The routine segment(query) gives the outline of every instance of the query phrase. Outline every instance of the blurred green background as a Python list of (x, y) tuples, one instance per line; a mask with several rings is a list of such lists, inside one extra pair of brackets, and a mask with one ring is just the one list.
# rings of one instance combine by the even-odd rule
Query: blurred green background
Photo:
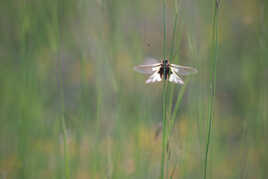
[[(17, 178), (21, 179), (52, 178), (102, 179), (107, 178), (157, 178), (160, 174), (161, 146), (161, 137), (155, 137), (161, 121), (161, 103), (162, 83), (145, 85), (146, 76), (137, 73), (132, 69), (136, 65), (141, 64), (146, 57), (162, 58), (163, 38), (162, 1), (120, 0), (27, 0), (15, 1), (1, 0), (0, 5), (0, 135), (0, 179)], [(268, 59), (268, 2), (264, 0), (222, 0), (219, 12), (219, 41), (215, 109), (209, 157), (207, 178), (214, 179), (261, 179), (267, 178), (268, 156), (268, 125)], [(168, 0), (166, 13), (168, 51), (174, 46), (174, 58), (170, 59), (172, 63), (192, 66), (198, 69), (199, 73), (189, 78), (180, 106), (177, 112), (174, 130), (170, 139), (169, 177), (187, 179), (202, 178), (208, 127), (208, 107), (210, 92), (209, 84), (211, 63), (213, 0), (196, 1), (192, 0)], [(175, 100), (183, 87), (173, 84), (169, 84), (174, 91)], [(176, 8), (178, 9), (177, 29), (172, 37)], [(168, 102), (171, 107), (175, 101), (170, 98)]]

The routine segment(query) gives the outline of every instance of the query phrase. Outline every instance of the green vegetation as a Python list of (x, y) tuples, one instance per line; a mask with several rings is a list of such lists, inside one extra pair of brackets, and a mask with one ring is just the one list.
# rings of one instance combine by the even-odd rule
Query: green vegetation
[[(268, 123), (268, 40), (268, 3), (264, 0), (222, 1), (215, 17), (215, 0), (196, 1), (180, 0), (145, 1), (119, 0), (55, 0), (40, 1), (36, 0), (2, 1), (0, 3), (0, 128), (0, 178), (36, 179), (49, 178), (55, 179), (68, 178), (112, 178), (116, 179), (137, 178), (181, 178), (186, 179), (194, 178), (263, 179), (267, 177), (268, 157), (267, 129)], [(167, 83), (145, 84), (146, 77), (133, 71), (133, 66), (141, 64), (144, 58), (151, 56), (157, 58), (168, 57), (170, 62), (197, 68), (198, 74), (184, 78), (185, 82), (184, 86)], [(215, 64), (217, 58), (217, 74)]]
[(214, 11), (212, 27), (212, 38), (213, 42), (212, 53), (213, 54), (212, 57), (213, 62), (211, 66), (211, 70), (210, 77), (211, 78), (210, 83), (210, 88), (211, 94), (209, 102), (209, 110), (208, 112), (209, 118), (208, 133), (206, 147), (204, 169), (204, 177), (202, 178), (206, 179), (207, 177), (207, 172), (208, 158), (210, 143), (211, 132), (213, 123), (214, 115), (214, 109), (215, 103), (214, 105), (215, 100), (216, 86), (216, 80), (217, 70), (216, 72), (217, 67), (218, 49), (218, 17), (220, 5), (220, 0), (215, 0), (214, 5)]

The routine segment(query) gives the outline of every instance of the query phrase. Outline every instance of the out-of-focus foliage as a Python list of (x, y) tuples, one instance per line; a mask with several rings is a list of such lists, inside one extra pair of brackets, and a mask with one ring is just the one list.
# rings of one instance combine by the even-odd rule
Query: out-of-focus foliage
[[(101, 178), (157, 178), (159, 174), (161, 150), (161, 137), (154, 137), (161, 120), (161, 84), (145, 85), (145, 76), (133, 72), (133, 66), (142, 63), (145, 57), (161, 58), (163, 36), (162, 27), (162, 1), (122, 0), (25, 0), (15, 1), (1, 0), (0, 5), (0, 160), (0, 178)], [(208, 164), (208, 178), (267, 178), (268, 158), (267, 128), (268, 124), (268, 40), (268, 3), (264, 0), (241, 0), (233, 1), (221, 0), (219, 19), (219, 57), (217, 67), (217, 79), (215, 117), (213, 124), (211, 147)], [(211, 58), (211, 33), (213, 1), (180, 0), (176, 3), (172, 0), (167, 0), (167, 43), (171, 46), (176, 4), (179, 12), (175, 41), (175, 57), (171, 61), (176, 61), (180, 64), (194, 66), (200, 73), (191, 77), (178, 112), (170, 144), (169, 174), (176, 178), (202, 178), (207, 131), (209, 90), (209, 81)], [(181, 88), (176, 85), (174, 92), (176, 98)]]

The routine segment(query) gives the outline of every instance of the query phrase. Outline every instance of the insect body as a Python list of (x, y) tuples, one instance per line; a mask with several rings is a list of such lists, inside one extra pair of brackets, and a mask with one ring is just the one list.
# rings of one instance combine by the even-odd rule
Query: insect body
[(160, 76), (162, 80), (164, 76), (165, 81), (171, 73), (171, 72), (168, 60), (162, 60), (160, 66), (159, 72), (157, 72), (161, 75)]
[(171, 82), (180, 84), (184, 84), (183, 80), (181, 79), (180, 75), (188, 75), (192, 74), (197, 73), (197, 70), (195, 68), (183, 66), (172, 64), (171, 65), (167, 59), (164, 59), (157, 63), (142, 65), (141, 65), (134, 67), (134, 71), (135, 70), (138, 72), (146, 74), (148, 74), (151, 76), (146, 80), (146, 84), (147, 83), (159, 82), (163, 80), (161, 79), (167, 80), (167, 79)]

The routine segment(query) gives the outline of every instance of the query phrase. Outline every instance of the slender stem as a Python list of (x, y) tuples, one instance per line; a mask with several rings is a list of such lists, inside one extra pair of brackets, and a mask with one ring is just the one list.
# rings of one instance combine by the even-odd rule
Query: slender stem
[(161, 179), (163, 179), (165, 175), (164, 176), (165, 172), (165, 168), (166, 154), (167, 137), (167, 127), (166, 110), (166, 97), (167, 83), (165, 80), (163, 84), (162, 102), (162, 127), (163, 131), (162, 138), (162, 148), (161, 165)]
[(211, 71), (210, 89), (211, 91), (210, 92), (211, 94), (209, 104), (209, 112), (208, 110), (209, 116), (208, 132), (207, 139), (206, 148), (205, 152), (204, 169), (204, 177), (202, 178), (206, 179), (207, 175), (207, 169), (208, 157), (209, 151), (212, 126), (214, 110), (214, 106), (216, 87), (216, 71), (217, 59), (218, 53), (217, 55), (218, 47), (218, 12), (220, 0), (215, 0), (214, 12), (213, 21), (212, 32), (213, 30), (213, 46), (212, 57), (213, 59)]
[(167, 26), (166, 28), (166, 0), (163, 0), (163, 17), (162, 15), (163, 19), (163, 58), (166, 58), (166, 41), (167, 37), (166, 30)]
[[(174, 63), (178, 61), (174, 53), (175, 46), (176, 42), (177, 27), (178, 17), (178, 5), (177, 0), (173, 1), (176, 3), (174, 3), (175, 9), (175, 14), (173, 30), (172, 35), (172, 39), (170, 51), (169, 58), (170, 62), (172, 61)], [(172, 112), (172, 107), (173, 102), (175, 85), (172, 85), (169, 89), (168, 94), (169, 92), (169, 103), (167, 111), (167, 116), (170, 117)], [(179, 47), (180, 46), (176, 47), (178, 49)]]
[[(176, 14), (174, 19), (174, 23), (172, 35), (172, 39), (170, 51), (169, 57), (169, 61), (174, 61), (173, 57), (175, 44), (175, 40), (176, 36), (175, 38), (177, 24), (178, 14), (176, 10)], [(168, 86), (169, 102), (169, 103), (168, 107), (167, 112), (169, 118), (171, 113), (172, 107), (172, 101), (174, 94), (174, 85), (172, 85), (169, 89), (169, 84)]]
[[(165, 174), (165, 170), (166, 146), (167, 141), (166, 126), (167, 121), (166, 118), (166, 97), (167, 85), (165, 80), (163, 84), (162, 101), (162, 127), (163, 131), (162, 138), (162, 147), (161, 164), (161, 179), (164, 179)], [(163, 0), (163, 58), (166, 59), (166, 0)], [(165, 74), (165, 71), (164, 72)]]

